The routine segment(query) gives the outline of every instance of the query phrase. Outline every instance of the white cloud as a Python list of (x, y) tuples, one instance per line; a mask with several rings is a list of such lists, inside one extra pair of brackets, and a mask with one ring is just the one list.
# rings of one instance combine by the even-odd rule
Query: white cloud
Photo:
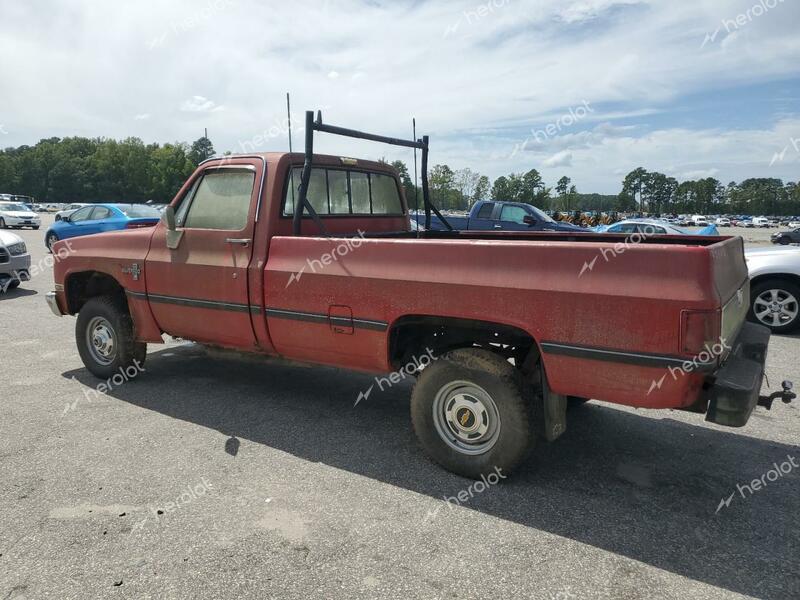
[(703, 169), (687, 171), (678, 174), (678, 178), (681, 180), (689, 180), (702, 179), (711, 177), (715, 177), (719, 172), (719, 169), (715, 168), (709, 168), (707, 169)]
[(557, 167), (572, 166), (572, 153), (566, 150), (557, 153), (548, 158), (544, 160), (542, 164), (546, 167)]
[(180, 110), (186, 112), (218, 112), (224, 110), (224, 107), (216, 104), (215, 102), (202, 96), (196, 95), (183, 102)]
[(143, 114), (138, 114), (134, 116), (134, 120), (142, 121), (150, 118), (150, 114), (148, 113), (141, 113)]

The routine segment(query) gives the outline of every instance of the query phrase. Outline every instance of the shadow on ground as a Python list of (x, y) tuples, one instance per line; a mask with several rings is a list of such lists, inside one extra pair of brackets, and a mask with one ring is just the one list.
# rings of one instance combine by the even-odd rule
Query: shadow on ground
[(1, 287), (0, 290), (0, 301), (7, 300), (12, 300), (18, 298), (35, 295), (39, 293), (35, 290), (28, 289), (21, 287), (19, 287), (14, 289), (3, 292)]
[[(738, 484), (750, 482), (792, 455), (800, 460), (799, 448), (747, 437), (747, 429), (723, 431), (704, 426), (699, 415), (695, 426), (670, 419), (648, 419), (601, 404), (591, 403), (571, 411), (568, 432), (556, 443), (540, 446), (531, 460), (514, 477), (465, 503), (468, 508), (597, 547), (689, 578), (743, 594), (764, 598), (791, 598), (800, 587), (800, 534), (797, 517), (800, 474), (795, 470), (744, 499), (736, 490)], [(186, 345), (150, 353), (144, 375), (109, 392), (112, 397), (164, 415), (217, 430), (230, 437), (218, 452), (237, 453), (232, 439), (245, 439), (439, 499), (455, 495), (471, 483), (428, 462), (415, 443), (408, 413), (409, 383), (372, 395), (354, 408), (355, 398), (373, 382), (371, 376), (327, 368), (311, 368), (209, 356), (198, 346)], [(82, 368), (62, 374), (92, 387), (99, 382)], [(753, 418), (780, 419), (795, 408), (782, 406)], [(730, 507), (716, 508), (733, 493)]]

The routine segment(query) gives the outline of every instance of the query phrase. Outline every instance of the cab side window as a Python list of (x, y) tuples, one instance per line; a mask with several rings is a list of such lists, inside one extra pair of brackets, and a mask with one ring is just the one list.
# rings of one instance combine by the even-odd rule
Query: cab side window
[(255, 180), (255, 172), (249, 169), (214, 169), (206, 172), (199, 181), (195, 183), (182, 201), (176, 216), (176, 225), (187, 228), (240, 231), (246, 227)]
[(89, 206), (80, 209), (76, 211), (69, 216), (70, 221), (74, 223), (75, 222), (85, 221), (89, 219), (92, 212), (93, 212), (94, 208), (93, 206)]
[(91, 216), (91, 220), (99, 220), (106, 219), (112, 216), (111, 210), (106, 207), (101, 206), (95, 207), (93, 212)]
[(489, 202), (482, 205), (479, 210), (476, 218), (485, 219), (491, 219), (494, 207), (494, 203)]
[(502, 221), (506, 221), (520, 224), (524, 223), (524, 217), (528, 216), (527, 211), (522, 207), (510, 205), (507, 205), (502, 208), (500, 219)]

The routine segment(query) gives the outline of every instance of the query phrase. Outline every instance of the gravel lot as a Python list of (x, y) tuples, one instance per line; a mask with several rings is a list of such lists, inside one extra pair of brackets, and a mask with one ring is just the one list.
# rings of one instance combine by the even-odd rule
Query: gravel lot
[[(48, 271), (0, 299), (0, 376), (0, 599), (41, 598), (529, 598), (561, 600), (576, 598), (800, 598), (800, 474), (796, 468), (743, 498), (736, 489), (789, 460), (800, 461), (800, 416), (797, 405), (776, 404), (770, 413), (760, 408), (745, 429), (727, 429), (705, 423), (701, 416), (678, 412), (646, 412), (592, 403), (571, 412), (567, 433), (554, 444), (542, 446), (520, 473), (455, 507), (442, 499), (468, 489), (471, 483), (428, 462), (416, 445), (408, 413), (409, 385), (399, 385), (353, 407), (354, 398), (372, 381), (369, 376), (325, 368), (307, 368), (211, 356), (195, 345), (175, 342), (150, 348), (145, 373), (103, 395), (93, 393), (98, 382), (83, 368), (74, 343), (74, 318), (55, 318), (43, 302), (53, 285)], [(800, 383), (800, 337), (772, 337), (767, 373), (774, 388), (784, 377)], [(22, 232), (37, 263), (46, 257), (42, 230)], [(735, 230), (754, 242), (766, 243), (772, 230)]]

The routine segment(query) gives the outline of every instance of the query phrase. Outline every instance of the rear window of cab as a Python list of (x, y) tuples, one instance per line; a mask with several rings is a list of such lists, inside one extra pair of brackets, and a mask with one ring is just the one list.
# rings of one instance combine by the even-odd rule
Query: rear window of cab
[[(330, 216), (339, 215), (354, 215), (365, 216), (369, 215), (398, 216), (404, 214), (399, 189), (395, 178), (389, 174), (335, 168), (312, 168), (307, 198), (317, 214)], [(295, 167), (290, 171), (283, 202), (282, 216), (290, 216), (294, 214), (295, 201), (298, 197), (302, 171), (302, 167)]]

